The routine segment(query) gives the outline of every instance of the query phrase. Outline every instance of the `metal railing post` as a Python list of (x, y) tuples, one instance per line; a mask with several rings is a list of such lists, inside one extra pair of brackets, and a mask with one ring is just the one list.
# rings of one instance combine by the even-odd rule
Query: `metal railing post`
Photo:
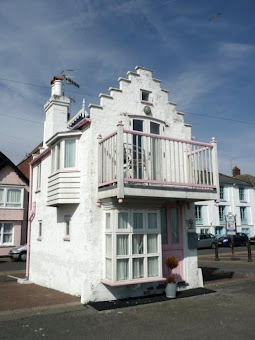
[(249, 240), (247, 244), (248, 254), (248, 262), (252, 262), (251, 246), (250, 241)]
[(218, 250), (218, 241), (216, 241), (215, 244), (215, 261), (219, 261)]

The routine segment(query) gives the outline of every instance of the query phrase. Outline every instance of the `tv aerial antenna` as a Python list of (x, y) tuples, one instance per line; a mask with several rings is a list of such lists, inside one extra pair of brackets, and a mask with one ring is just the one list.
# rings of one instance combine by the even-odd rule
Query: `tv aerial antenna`
[[(64, 79), (64, 91), (66, 86), (67, 85), (71, 85), (76, 87), (78, 88), (81, 86), (76, 82), (74, 80), (74, 70), (70, 69), (66, 69), (61, 72), (61, 75)], [(75, 101), (74, 97), (70, 97), (70, 100), (74, 102), (76, 102)]]

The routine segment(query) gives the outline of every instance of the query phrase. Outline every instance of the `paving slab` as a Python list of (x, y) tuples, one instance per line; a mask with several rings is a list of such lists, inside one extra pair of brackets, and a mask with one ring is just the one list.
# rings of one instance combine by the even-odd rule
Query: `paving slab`
[(25, 285), (17, 283), (17, 280), (15, 280), (10, 282), (4, 283), (0, 285), (0, 313), (5, 312), (22, 309), (31, 308), (38, 308), (50, 306), (55, 305), (64, 305), (72, 303), (76, 304), (80, 304), (80, 298), (51, 289), (50, 289), (33, 284)]

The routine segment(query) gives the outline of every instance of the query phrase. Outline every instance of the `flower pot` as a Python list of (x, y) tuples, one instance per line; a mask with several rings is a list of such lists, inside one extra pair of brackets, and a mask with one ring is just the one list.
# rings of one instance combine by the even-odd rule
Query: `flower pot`
[(166, 290), (165, 289), (166, 295), (166, 297), (169, 298), (176, 298), (177, 284), (178, 283), (167, 283)]

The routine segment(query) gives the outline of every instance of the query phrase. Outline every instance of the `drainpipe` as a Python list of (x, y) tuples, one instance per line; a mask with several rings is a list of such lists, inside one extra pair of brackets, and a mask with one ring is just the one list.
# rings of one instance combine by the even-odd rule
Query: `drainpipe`
[(33, 217), (35, 213), (35, 203), (32, 207), (32, 202), (33, 178), (33, 169), (31, 163), (29, 166), (29, 170), (30, 174), (29, 177), (30, 181), (29, 186), (29, 200), (28, 219), (28, 225), (27, 244), (27, 249), (26, 268), (26, 279), (29, 280), (29, 273), (30, 255), (30, 251), (31, 233), (31, 222)]

